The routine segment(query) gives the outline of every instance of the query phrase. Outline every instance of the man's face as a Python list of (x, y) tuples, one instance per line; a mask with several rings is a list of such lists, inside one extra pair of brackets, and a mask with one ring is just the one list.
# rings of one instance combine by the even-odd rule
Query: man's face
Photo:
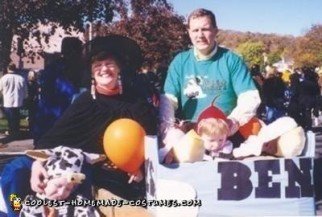
[(200, 17), (192, 18), (190, 21), (189, 26), (189, 30), (188, 30), (191, 41), (195, 48), (202, 54), (207, 55), (211, 52), (215, 45), (216, 44), (215, 39), (218, 32), (218, 29), (213, 26), (210, 19), (208, 17), (204, 16), (205, 17)]

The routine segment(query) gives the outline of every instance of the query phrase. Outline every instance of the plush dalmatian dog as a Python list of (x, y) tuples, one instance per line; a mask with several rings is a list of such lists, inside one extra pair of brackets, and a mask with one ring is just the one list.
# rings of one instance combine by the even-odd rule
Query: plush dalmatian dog
[[(60, 146), (50, 150), (35, 150), (27, 151), (26, 154), (31, 157), (46, 162), (44, 166), (48, 174), (48, 180), (44, 180), (47, 184), (44, 194), (30, 195), (26, 197), (25, 201), (46, 200), (46, 193), (48, 189), (56, 187), (55, 186), (52, 181), (59, 178), (64, 177), (70, 182), (80, 184), (87, 177), (81, 171), (84, 161), (92, 164), (105, 159), (105, 156), (83, 152), (83, 150)], [(39, 206), (29, 206), (24, 204), (20, 214), (21, 217), (41, 216), (57, 216), (61, 217), (70, 216), (94, 216), (92, 217), (100, 216), (97, 210), (91, 206), (69, 206), (65, 204), (61, 206), (56, 206), (55, 208), (41, 205)], [(72, 200), (88, 200), (80, 195), (76, 195)]]

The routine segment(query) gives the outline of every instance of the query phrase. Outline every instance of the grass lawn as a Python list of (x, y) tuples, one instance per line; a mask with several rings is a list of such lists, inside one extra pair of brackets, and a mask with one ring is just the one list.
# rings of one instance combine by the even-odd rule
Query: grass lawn
[[(20, 118), (21, 116), (20, 123), (20, 129), (21, 131), (25, 131), (28, 130), (28, 125), (29, 125), (27, 120), (26, 117), (28, 117), (28, 111), (27, 109), (23, 107), (24, 108), (20, 109)], [(0, 108), (0, 133), (3, 133), (8, 130), (8, 124), (7, 120), (4, 115), (3, 108)]]
[(7, 120), (2, 118), (0, 120), (0, 132), (7, 130)]
[[(8, 123), (6, 119), (4, 118), (0, 118), (0, 132), (3, 133), (8, 130)], [(28, 121), (24, 118), (20, 120), (20, 126), (21, 130), (26, 129), (28, 129)]]

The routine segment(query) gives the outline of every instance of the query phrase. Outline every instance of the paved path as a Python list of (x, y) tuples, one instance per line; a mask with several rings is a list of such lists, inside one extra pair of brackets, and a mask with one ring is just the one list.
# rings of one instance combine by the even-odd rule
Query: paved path
[(32, 149), (34, 148), (33, 144), (33, 140), (31, 139), (27, 139), (23, 140), (20, 140), (14, 141), (7, 143), (5, 147), (1, 148), (0, 146), (0, 156), (4, 155), (8, 155), (13, 154), (24, 152), (26, 150)]

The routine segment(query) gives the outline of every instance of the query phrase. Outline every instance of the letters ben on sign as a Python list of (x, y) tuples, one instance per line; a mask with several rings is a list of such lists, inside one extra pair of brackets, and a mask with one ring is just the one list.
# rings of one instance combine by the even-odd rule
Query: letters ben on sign
[[(179, 195), (183, 200), (184, 188), (180, 189), (180, 183), (184, 186), (188, 185), (194, 193), (192, 197), (190, 192), (186, 199), (194, 199), (201, 200), (201, 206), (193, 209), (198, 209), (197, 216), (243, 215), (315, 215), (314, 203), (313, 178), (313, 156), (315, 143), (314, 134), (307, 133), (307, 146), (303, 156), (289, 159), (268, 157), (258, 158), (250, 158), (242, 160), (222, 161), (217, 160), (213, 161), (207, 161), (166, 165), (160, 164), (158, 156), (157, 143), (157, 139), (153, 137), (147, 137), (146, 140), (146, 185), (147, 198), (155, 200), (168, 199), (178, 199)], [(175, 215), (179, 215), (183, 208), (173, 208), (164, 209), (152, 207), (148, 208), (158, 216)], [(187, 206), (188, 213), (193, 213), (192, 208)], [(176, 209), (180, 213), (175, 213)]]

